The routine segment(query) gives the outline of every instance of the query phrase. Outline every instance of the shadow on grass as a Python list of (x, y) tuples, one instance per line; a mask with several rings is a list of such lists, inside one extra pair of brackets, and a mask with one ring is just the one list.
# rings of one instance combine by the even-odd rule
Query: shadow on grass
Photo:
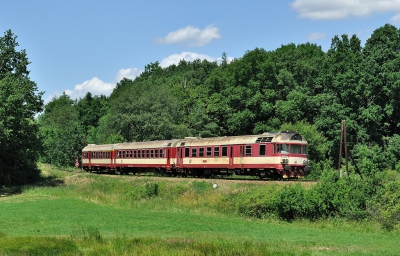
[(65, 185), (65, 181), (55, 176), (47, 176), (45, 177), (40, 177), (40, 179), (36, 182), (29, 184), (25, 185), (13, 186), (6, 186), (0, 187), (0, 197), (6, 197), (21, 194), (26, 186), (33, 187), (54, 187), (61, 186)]
[(22, 186), (15, 186), (11, 187), (0, 187), (0, 197), (6, 197), (22, 193)]

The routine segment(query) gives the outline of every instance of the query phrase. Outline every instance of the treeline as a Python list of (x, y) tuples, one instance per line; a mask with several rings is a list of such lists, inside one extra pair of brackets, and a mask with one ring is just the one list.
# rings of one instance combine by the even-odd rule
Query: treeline
[(400, 169), (398, 162), (400, 158), (400, 112), (398, 98), (400, 94), (400, 30), (388, 24), (375, 30), (364, 46), (355, 34), (350, 38), (346, 35), (333, 37), (330, 49), (325, 53), (318, 45), (308, 43), (297, 45), (292, 44), (284, 45), (272, 52), (259, 48), (246, 52), (243, 56), (228, 63), (226, 53), (222, 53), (222, 63), (197, 60), (190, 62), (183, 60), (178, 64), (163, 68), (157, 62), (146, 65), (143, 73), (134, 80), (122, 79), (109, 97), (88, 95), (78, 100), (72, 100), (65, 94), (46, 105), (44, 113), (38, 118), (44, 147), (42, 161), (62, 166), (73, 164), (83, 146), (90, 143), (100, 144), (105, 143), (169, 139), (190, 136), (209, 136), (254, 134), (285, 129), (296, 129), (309, 140), (309, 151), (314, 171), (312, 175), (317, 178), (329, 158), (332, 166), (337, 164), (340, 140), (341, 120), (346, 120), (348, 146), (362, 171), (367, 174), (386, 169)]
[[(89, 93), (83, 98), (75, 100), (64, 94), (45, 105), (42, 113), (35, 120), (34, 115), (42, 110), (43, 104), (35, 83), (29, 80), (27, 68), (28, 63), (25, 51), (16, 51), (16, 37), (9, 31), (1, 38), (0, 61), (0, 143), (2, 147), (0, 164), (4, 166), (0, 174), (2, 184), (13, 181), (24, 182), (26, 178), (14, 178), (21, 168), (32, 170), (40, 154), (40, 161), (58, 166), (73, 166), (76, 159), (80, 159), (82, 148), (88, 144), (170, 139), (188, 136), (211, 136), (253, 134), (290, 129), (297, 130), (309, 140), (309, 155), (312, 169), (311, 178), (318, 178), (323, 169), (337, 165), (340, 140), (341, 121), (346, 120), (348, 146), (359, 167), (365, 175), (386, 169), (400, 169), (400, 115), (398, 99), (400, 92), (400, 30), (388, 24), (375, 30), (363, 47), (355, 34), (350, 38), (346, 35), (333, 37), (330, 49), (325, 53), (317, 44), (284, 45), (273, 51), (257, 48), (247, 52), (241, 57), (228, 62), (226, 53), (222, 54), (222, 63), (197, 60), (190, 62), (183, 60), (178, 64), (163, 68), (157, 62), (146, 65), (143, 73), (134, 80), (124, 79), (118, 83), (110, 96), (95, 96)], [(28, 168), (25, 163), (21, 156), (28, 156)]]

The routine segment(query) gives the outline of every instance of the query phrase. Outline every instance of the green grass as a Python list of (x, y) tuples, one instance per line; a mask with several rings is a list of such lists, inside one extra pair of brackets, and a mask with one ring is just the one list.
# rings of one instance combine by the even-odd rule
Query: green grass
[(337, 219), (317, 222), (297, 221), (291, 223), (270, 219), (265, 220), (244, 218), (232, 213), (223, 213), (223, 200), (233, 192), (242, 191), (265, 185), (231, 184), (222, 184), (214, 190), (210, 181), (194, 182), (189, 179), (176, 179), (176, 181), (157, 181), (151, 178), (113, 177), (82, 173), (61, 172), (43, 165), (43, 172), (48, 178), (37, 186), (24, 187), (13, 194), (0, 198), (0, 255), (158, 255), (339, 255), (400, 255), (398, 232), (382, 232), (375, 223), (350, 222)]

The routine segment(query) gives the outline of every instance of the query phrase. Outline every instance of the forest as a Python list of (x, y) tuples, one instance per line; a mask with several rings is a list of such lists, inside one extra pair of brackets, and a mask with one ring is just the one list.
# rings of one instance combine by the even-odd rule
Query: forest
[(84, 98), (74, 100), (64, 94), (45, 105), (37, 121), (41, 146), (40, 161), (58, 166), (73, 166), (75, 159), (80, 157), (80, 150), (88, 144), (157, 140), (195, 136), (203, 137), (254, 134), (270, 131), (293, 129), (306, 137), (309, 143), (309, 156), (312, 168), (311, 178), (318, 178), (322, 171), (327, 165), (337, 168), (342, 120), (346, 120), (347, 145), (358, 166), (365, 175), (387, 169), (400, 169), (400, 115), (398, 99), (400, 95), (400, 32), (395, 26), (387, 24), (375, 30), (363, 47), (357, 35), (334, 36), (329, 50), (325, 52), (316, 44), (305, 43), (300, 45), (288, 44), (272, 51), (258, 48), (245, 52), (243, 56), (228, 63), (226, 53), (222, 53), (222, 63), (197, 60), (190, 62), (182, 60), (178, 64), (162, 68), (158, 62), (147, 64), (143, 73), (134, 80), (124, 79), (118, 83), (110, 96), (86, 94)]
[[(398, 99), (400, 95), (400, 30), (389, 23), (375, 30), (363, 47), (358, 36), (335, 36), (328, 51), (324, 52), (319, 45), (307, 43), (297, 45), (288, 44), (270, 52), (260, 48), (249, 50), (241, 57), (228, 62), (226, 52), (222, 53), (222, 61), (218, 63), (205, 60), (185, 61), (163, 68), (157, 62), (146, 65), (144, 71), (132, 81), (125, 78), (118, 83), (110, 96), (86, 94), (84, 98), (72, 99), (65, 93), (44, 105), (35, 82), (31, 81), (27, 67), (29, 63), (25, 50), (17, 51), (17, 37), (9, 30), (0, 39), (0, 132), (0, 143), (2, 147), (0, 163), (3, 167), (0, 175), (2, 184), (24, 183), (37, 176), (38, 172), (34, 167), (37, 161), (58, 166), (72, 166), (81, 156), (81, 149), (88, 144), (96, 144), (169, 139), (190, 136), (207, 137), (252, 134), (290, 129), (295, 130), (307, 138), (309, 145), (309, 157), (312, 170), (310, 178), (317, 179), (326, 167), (337, 168), (342, 120), (346, 121), (347, 145), (358, 166), (365, 175), (388, 169), (400, 170), (400, 115)], [(22, 162), (20, 155), (26, 156)], [(354, 169), (352, 161), (349, 169)], [(30, 170), (23, 173), (19, 169)]]

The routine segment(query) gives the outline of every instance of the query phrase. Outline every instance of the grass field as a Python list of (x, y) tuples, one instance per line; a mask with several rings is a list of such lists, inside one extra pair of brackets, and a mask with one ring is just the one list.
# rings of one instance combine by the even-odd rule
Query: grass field
[(176, 181), (160, 181), (153, 178), (141, 178), (122, 176), (104, 176), (92, 174), (60, 171), (43, 165), (44, 181), (36, 186), (2, 190), (0, 214), (0, 255), (327, 255), (400, 255), (399, 232), (383, 232), (378, 225), (368, 222), (363, 223), (338, 220), (327, 220), (314, 222), (298, 221), (290, 223), (272, 219), (249, 219), (227, 211), (224, 207), (224, 198), (231, 193), (249, 189), (258, 186), (272, 186), (267, 183), (246, 184), (234, 183), (220, 184), (217, 189), (212, 189), (212, 181), (207, 180), (194, 182), (189, 179), (176, 179)]

